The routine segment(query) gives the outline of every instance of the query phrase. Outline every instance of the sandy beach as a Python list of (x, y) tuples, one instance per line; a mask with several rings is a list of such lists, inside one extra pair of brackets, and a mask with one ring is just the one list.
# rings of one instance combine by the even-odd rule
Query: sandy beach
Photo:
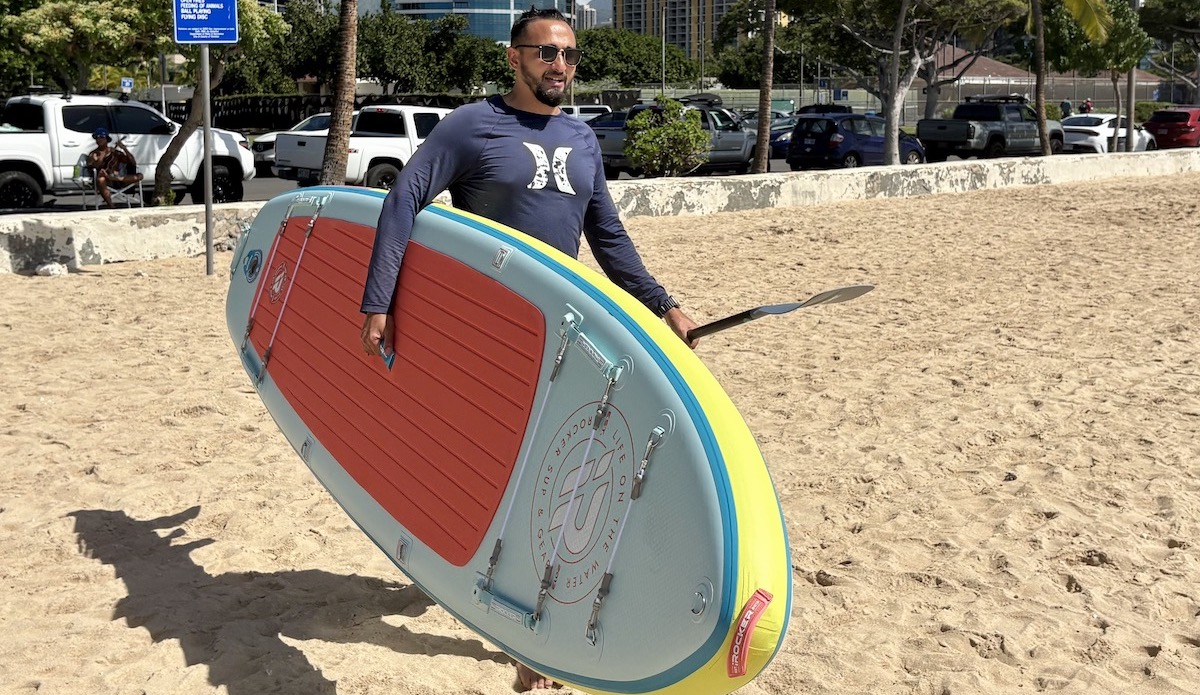
[[(877, 288), (858, 300), (762, 320), (706, 338), (698, 352), (741, 409), (769, 460), (792, 538), (795, 596), (788, 641), (768, 671), (739, 692), (748, 695), (951, 695), (1200, 693), (1200, 231), (1200, 174), (691, 217), (629, 219), (628, 225), (650, 269), (701, 323), (761, 304), (799, 300), (823, 289), (862, 282)], [(0, 480), (0, 694), (500, 694), (514, 692), (513, 662), (411, 587), (320, 486), (279, 433), (246, 378), (224, 325), (228, 254), (220, 254), (215, 277), (204, 276), (204, 258), (115, 264), (60, 277), (0, 276), (0, 457), (6, 469)]]

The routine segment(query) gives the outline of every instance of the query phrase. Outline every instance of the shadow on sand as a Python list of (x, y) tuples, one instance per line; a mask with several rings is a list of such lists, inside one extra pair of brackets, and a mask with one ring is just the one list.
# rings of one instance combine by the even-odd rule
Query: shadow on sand
[(113, 618), (124, 618), (130, 627), (146, 629), (154, 641), (177, 640), (188, 665), (207, 664), (210, 684), (225, 687), (230, 695), (260, 695), (273, 692), (335, 694), (336, 686), (308, 661), (304, 653), (281, 639), (374, 644), (400, 653), (461, 655), (483, 661), (512, 662), (506, 655), (486, 648), (481, 641), (420, 634), (382, 622), (383, 615), (418, 616), (433, 603), (415, 586), (353, 575), (347, 576), (315, 570), (210, 574), (190, 558), (190, 552), (216, 541), (209, 538), (180, 543), (186, 532), (179, 526), (199, 515), (199, 506), (165, 517), (138, 521), (122, 511), (86, 510), (71, 512), (81, 553), (111, 566), (127, 588), (127, 596), (116, 603)]

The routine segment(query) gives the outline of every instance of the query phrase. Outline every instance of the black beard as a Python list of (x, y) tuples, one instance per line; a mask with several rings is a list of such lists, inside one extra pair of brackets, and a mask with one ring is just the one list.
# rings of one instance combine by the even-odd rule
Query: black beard
[(539, 83), (534, 91), (535, 97), (542, 103), (548, 106), (557, 107), (564, 101), (565, 95), (565, 89), (561, 91), (552, 91), (547, 89), (543, 84)]

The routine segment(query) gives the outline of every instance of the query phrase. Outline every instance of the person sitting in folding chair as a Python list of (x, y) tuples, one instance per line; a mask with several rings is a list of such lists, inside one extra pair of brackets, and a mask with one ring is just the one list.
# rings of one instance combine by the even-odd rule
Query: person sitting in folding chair
[(142, 181), (143, 175), (136, 171), (136, 160), (132, 154), (122, 143), (118, 142), (115, 147), (110, 146), (112, 138), (106, 129), (100, 127), (92, 134), (98, 145), (87, 157), (88, 166), (95, 171), (95, 185), (107, 208), (114, 208), (110, 184), (123, 187)]

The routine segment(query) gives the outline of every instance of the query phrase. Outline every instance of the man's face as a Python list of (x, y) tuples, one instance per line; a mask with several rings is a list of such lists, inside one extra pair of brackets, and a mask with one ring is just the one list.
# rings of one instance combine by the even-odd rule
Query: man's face
[[(515, 69), (517, 81), (527, 87), (542, 104), (557, 107), (565, 98), (567, 89), (574, 77), (577, 68), (567, 65), (560, 51), (552, 63), (541, 61), (538, 48), (509, 48), (510, 65)], [(561, 49), (576, 47), (575, 34), (568, 24), (555, 20), (537, 20), (528, 25), (518, 43), (532, 45), (552, 45)]]

